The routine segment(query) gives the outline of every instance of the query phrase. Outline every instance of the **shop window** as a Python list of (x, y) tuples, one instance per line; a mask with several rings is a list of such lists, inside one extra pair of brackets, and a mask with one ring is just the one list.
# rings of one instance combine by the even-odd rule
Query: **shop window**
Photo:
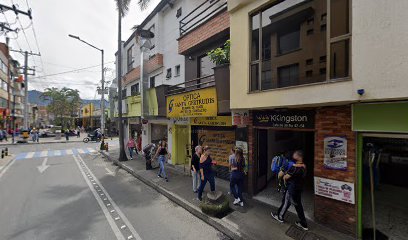
[(280, 67), (278, 69), (278, 81), (279, 87), (285, 87), (297, 85), (299, 80), (299, 64), (294, 64), (292, 65)]

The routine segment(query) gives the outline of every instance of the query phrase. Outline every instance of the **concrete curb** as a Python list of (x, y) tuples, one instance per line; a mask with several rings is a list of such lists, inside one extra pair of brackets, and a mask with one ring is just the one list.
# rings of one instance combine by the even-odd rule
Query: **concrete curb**
[(225, 220), (213, 218), (201, 212), (201, 209), (185, 200), (181, 197), (171, 192), (157, 184), (145, 178), (136, 172), (125, 164), (111, 157), (107, 154), (101, 150), (101, 154), (109, 160), (117, 165), (147, 185), (166, 197), (186, 210), (197, 217), (226, 235), (230, 238), (236, 240), (251, 239), (255, 240), (255, 239), (241, 232), (235, 227), (233, 223), (229, 223)]

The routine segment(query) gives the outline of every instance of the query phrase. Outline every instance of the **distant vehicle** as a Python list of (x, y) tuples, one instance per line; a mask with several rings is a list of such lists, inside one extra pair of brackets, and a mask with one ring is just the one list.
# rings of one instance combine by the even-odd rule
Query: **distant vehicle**
[(28, 141), (29, 135), (29, 131), (26, 129), (22, 130), (21, 130), (20, 134), (17, 139), (17, 143), (27, 143)]
[(54, 133), (61, 133), (62, 131), (62, 126), (52, 126), (50, 129), (51, 132)]
[(84, 138), (83, 141), (85, 143), (89, 143), (87, 142), (92, 141), (99, 142), (101, 139), (97, 137), (97, 135), (93, 133), (91, 135), (91, 133), (87, 135), (88, 136)]
[(50, 137), (55, 137), (55, 133), (52, 133), (50, 129), (43, 129), (39, 131), (39, 137), (43, 138)]

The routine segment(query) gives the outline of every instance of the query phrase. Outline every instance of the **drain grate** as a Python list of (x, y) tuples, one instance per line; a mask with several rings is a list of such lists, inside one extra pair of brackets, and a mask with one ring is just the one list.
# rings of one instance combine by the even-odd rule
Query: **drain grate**
[(299, 228), (293, 225), (292, 224), (286, 232), (286, 235), (294, 239), (295, 240), (327, 240), (327, 238), (323, 237), (311, 232), (306, 232)]
[(296, 240), (302, 240), (305, 234), (305, 232), (297, 227), (292, 225), (291, 225), (287, 231), (286, 230), (286, 235)]

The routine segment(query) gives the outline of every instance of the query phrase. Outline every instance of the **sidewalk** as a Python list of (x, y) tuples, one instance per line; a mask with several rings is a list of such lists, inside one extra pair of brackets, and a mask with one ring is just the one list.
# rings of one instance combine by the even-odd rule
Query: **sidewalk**
[[(103, 153), (110, 161), (114, 161), (121, 167), (143, 182), (156, 190), (185, 209), (233, 239), (255, 239), (259, 240), (264, 239), (317, 239), (353, 239), (350, 237), (315, 223), (309, 221), (309, 232), (302, 231), (293, 224), (297, 218), (294, 214), (288, 212), (286, 219), (286, 223), (280, 224), (270, 217), (270, 211), (276, 211), (276, 208), (262, 203), (255, 200), (246, 198), (245, 202), (246, 206), (243, 208), (232, 205), (233, 198), (230, 195), (230, 206), (234, 211), (221, 219), (210, 217), (202, 213), (197, 199), (197, 195), (192, 192), (192, 181), (190, 177), (185, 175), (171, 165), (167, 165), (166, 169), (169, 176), (169, 182), (165, 182), (164, 180), (157, 177), (157, 169), (145, 171), (145, 163), (140, 156), (135, 160), (124, 162), (118, 162), (118, 150)], [(229, 190), (229, 182), (220, 179), (216, 179), (216, 189), (226, 194)], [(209, 191), (209, 186), (206, 186), (206, 190)]]

